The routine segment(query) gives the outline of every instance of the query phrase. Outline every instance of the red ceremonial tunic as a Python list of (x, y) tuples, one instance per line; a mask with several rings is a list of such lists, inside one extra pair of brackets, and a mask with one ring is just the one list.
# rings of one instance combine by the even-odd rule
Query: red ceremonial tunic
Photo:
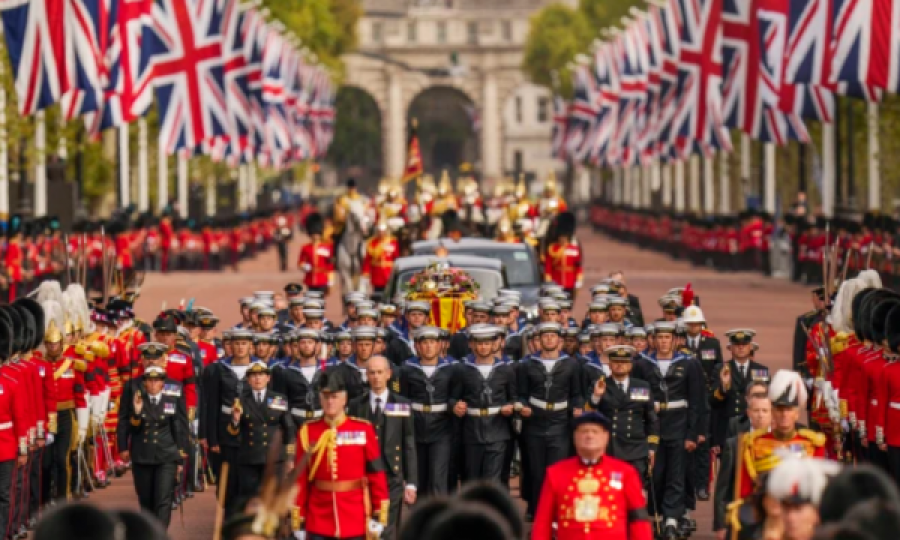
[(27, 443), (29, 430), (28, 419), (27, 401), (21, 398), (24, 392), (13, 374), (5, 366), (0, 369), (0, 462), (14, 460), (20, 453), (20, 449)]
[[(552, 465), (547, 470), (531, 534), (531, 540), (585, 540), (602, 538), (606, 540), (650, 540), (652, 536), (641, 480), (633, 466), (623, 461), (605, 455), (596, 465), (585, 465), (579, 457), (572, 457)], [(557, 530), (553, 531), (553, 523), (557, 523)]]
[(551, 245), (548, 249), (548, 255), (545, 259), (545, 266), (544, 271), (546, 280), (551, 281), (567, 289), (573, 289), (583, 278), (582, 259), (582, 252), (579, 245), (571, 242), (565, 244), (558, 242)]
[(347, 416), (332, 428), (324, 418), (304, 423), (298, 434), (298, 445), (303, 451), (298, 453), (298, 458), (311, 451), (310, 458), (298, 477), (298, 492), (296, 502), (299, 520), (305, 523), (304, 529), (307, 533), (336, 538), (361, 537), (366, 534), (369, 519), (380, 518), (382, 523), (386, 522), (389, 503), (389, 494), (378, 441), (375, 431), (369, 422)]
[(380, 238), (376, 237), (368, 241), (365, 254), (362, 265), (362, 275), (369, 277), (373, 287), (377, 289), (384, 289), (388, 283), (393, 266), (400, 253), (400, 249), (398, 240), (392, 237)]
[(333, 246), (331, 242), (312, 242), (303, 246), (300, 251), (298, 262), (298, 266), (309, 264), (309, 270), (305, 270), (304, 283), (307, 287), (314, 288), (321, 288), (330, 286), (331, 275), (334, 271), (334, 260), (335, 256)]

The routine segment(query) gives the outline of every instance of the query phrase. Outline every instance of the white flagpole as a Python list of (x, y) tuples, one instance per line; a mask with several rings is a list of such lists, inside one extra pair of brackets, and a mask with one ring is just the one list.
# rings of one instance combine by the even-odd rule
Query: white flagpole
[(704, 167), (704, 175), (703, 179), (704, 191), (703, 201), (704, 205), (703, 212), (705, 216), (711, 216), (715, 213), (714, 182), (714, 171), (715, 153), (712, 156), (704, 157), (703, 163)]
[(824, 217), (832, 217), (834, 213), (834, 202), (835, 171), (836, 167), (834, 149), (836, 131), (833, 123), (822, 123), (822, 151), (821, 192), (822, 210)]
[(238, 187), (237, 191), (238, 211), (244, 211), (247, 209), (248, 193), (248, 170), (249, 166), (246, 164), (241, 164), (238, 168)]
[(138, 119), (138, 208), (141, 213), (145, 212), (149, 209), (148, 146), (148, 129), (146, 119), (142, 117)]
[(731, 214), (730, 203), (730, 188), (729, 165), (729, 156), (727, 152), (720, 152), (720, 194), (719, 213), (724, 215)]
[(248, 169), (248, 209), (255, 209), (257, 204), (257, 182), (255, 165), (251, 163)]
[(673, 165), (671, 162), (662, 165), (662, 198), (662, 204), (665, 209), (670, 209), (672, 205), (672, 171)]
[(157, 170), (158, 174), (157, 201), (157, 206), (160, 211), (164, 210), (167, 206), (169, 201), (168, 176), (168, 156), (161, 140), (157, 141), (157, 155), (158, 163)]
[(674, 188), (675, 192), (675, 211), (678, 213), (683, 213), (685, 209), (685, 190), (684, 167), (684, 163), (681, 159), (674, 163), (675, 173), (675, 184)]
[[(8, 164), (8, 140), (6, 110), (6, 94), (4, 86), (0, 85), (0, 219), (6, 220), (9, 215), (9, 187)], [(4, 64), (0, 61), (0, 76), (2, 76), (5, 68)]]
[(34, 211), (35, 217), (40, 217), (46, 215), (47, 211), (46, 188), (47, 190), (46, 163), (46, 131), (45, 110), (40, 110), (35, 115), (35, 147), (36, 155), (34, 201)]
[(700, 169), (700, 157), (694, 154), (689, 157), (690, 173), (690, 210), (693, 212), (699, 212), (701, 208), (700, 197), (700, 178), (701, 174)]
[(776, 210), (775, 175), (776, 177), (776, 148), (774, 143), (765, 143), (764, 147), (765, 157), (765, 211), (770, 214), (774, 214)]
[(117, 130), (119, 149), (119, 179), (121, 194), (121, 205), (123, 209), (131, 203), (130, 161), (129, 132), (129, 126), (126, 124), (118, 127)]
[(183, 219), (188, 217), (188, 160), (189, 158), (186, 152), (177, 152), (177, 197), (180, 215)]
[(879, 108), (878, 104), (874, 102), (869, 102), (867, 111), (868, 121), (868, 163), (869, 181), (868, 206), (870, 210), (879, 210), (881, 207), (881, 181), (879, 157)]

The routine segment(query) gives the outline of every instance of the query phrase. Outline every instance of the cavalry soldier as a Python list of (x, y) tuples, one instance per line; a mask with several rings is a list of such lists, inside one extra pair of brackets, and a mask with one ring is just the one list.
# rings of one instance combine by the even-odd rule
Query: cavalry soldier
[(466, 403), (452, 396), (451, 385), (455, 383), (456, 371), (452, 362), (440, 356), (440, 329), (433, 327), (420, 327), (414, 332), (415, 346), (418, 355), (408, 360), (399, 368), (400, 394), (411, 401), (415, 428), (419, 489), (425, 495), (440, 495), (449, 493), (448, 483), (450, 478), (451, 461), (457, 459), (453, 454), (453, 415), (460, 417), (466, 414)]
[(463, 442), (466, 481), (489, 480), (500, 482), (508, 447), (512, 436), (510, 418), (514, 412), (514, 407), (517, 397), (515, 372), (513, 366), (495, 355), (495, 349), (498, 333), (497, 327), (481, 324), (470, 327), (468, 332), (473, 354), (460, 364), (458, 378), (458, 395), (466, 406), (466, 415), (463, 420), (461, 438)]
[(320, 214), (312, 214), (307, 217), (306, 226), (307, 232), (312, 240), (301, 248), (297, 266), (304, 274), (304, 284), (308, 290), (326, 292), (334, 285), (335, 257), (334, 244), (329, 240), (323, 239), (324, 229), (324, 222)]
[(664, 517), (664, 537), (668, 540), (679, 538), (679, 520), (685, 517), (685, 484), (689, 453), (695, 451), (706, 429), (705, 418), (708, 414), (706, 385), (699, 361), (678, 351), (674, 345), (676, 325), (670, 322), (657, 322), (654, 326), (656, 348), (653, 352), (643, 355), (636, 360), (632, 373), (635, 378), (648, 382), (653, 390), (653, 400), (657, 403), (660, 426), (660, 441), (653, 470), (653, 480), (656, 494), (655, 513)]
[(391, 232), (396, 232), (403, 228), (407, 222), (407, 202), (402, 196), (399, 185), (392, 185), (387, 189), (386, 199), (379, 205), (379, 219), (385, 223)]
[(582, 540), (598, 538), (613, 540), (650, 540), (652, 535), (645, 497), (642, 492), (642, 481), (635, 469), (626, 462), (606, 454), (606, 442), (615, 428), (612, 421), (601, 413), (589, 411), (574, 420), (574, 442), (577, 455), (555, 464), (547, 470), (532, 531), (532, 540)]
[(321, 340), (321, 335), (319, 331), (309, 328), (300, 328), (292, 335), (295, 341), (294, 352), (288, 362), (275, 367), (272, 374), (272, 390), (286, 396), (289, 407), (289, 411), (293, 417), (294, 423), (298, 427), (314, 419), (321, 418), (322, 412), (316, 389), (316, 384), (322, 373), (319, 364), (317, 355)]
[(431, 208), (431, 215), (439, 217), (449, 210), (457, 211), (459, 208), (458, 200), (454, 192), (452, 183), (448, 173), (445, 169), (442, 174), (437, 195)]
[(123, 417), (128, 418), (128, 427), (124, 442), (123, 459), (131, 461), (135, 488), (142, 509), (156, 516), (167, 529), (173, 508), (172, 499), (175, 488), (176, 478), (180, 477), (188, 443), (186, 412), (182, 398), (164, 392), (167, 378), (165, 369), (154, 366), (147, 369), (142, 376), (142, 388), (135, 393), (130, 403), (123, 404)]
[[(335, 203), (332, 218), (333, 233), (332, 238), (334, 241), (339, 243), (339, 238), (343, 233), (346, 222), (352, 210), (352, 206), (359, 204), (365, 205), (366, 201), (364, 196), (357, 190), (356, 180), (351, 178), (346, 181), (347, 192), (339, 197)], [(306, 226), (309, 233), (309, 221)]]
[(394, 262), (400, 255), (400, 248), (398, 240), (393, 236), (387, 221), (383, 219), (377, 224), (377, 235), (369, 240), (366, 244), (362, 265), (362, 278), (365, 282), (359, 286), (362, 290), (366, 290), (370, 284), (375, 295), (381, 295), (388, 283)]
[(518, 380), (519, 398), (516, 407), (523, 419), (523, 439), (529, 463), (528, 475), (531, 482), (531, 493), (527, 494), (529, 514), (534, 515), (539, 499), (547, 467), (566, 458), (570, 451), (569, 413), (580, 416), (584, 402), (581, 384), (581, 366), (579, 360), (560, 353), (562, 326), (555, 322), (545, 322), (538, 325), (537, 331), (540, 350), (519, 365)]
[(568, 208), (563, 198), (558, 194), (555, 173), (551, 172), (544, 186), (543, 194), (539, 202), (538, 212), (541, 218), (549, 222), (556, 215), (560, 213), (567, 212)]
[(592, 387), (587, 410), (598, 410), (612, 421), (609, 455), (629, 463), (636, 469), (646, 492), (650, 491), (648, 471), (652, 469), (656, 451), (659, 444), (659, 425), (652, 391), (649, 383), (630, 376), (633, 358), (637, 351), (631, 346), (613, 346), (604, 351), (610, 362), (611, 376), (598, 378)]
[(269, 390), (270, 370), (264, 362), (257, 360), (251, 364), (246, 373), (247, 384), (232, 409), (231, 423), (227, 428), (230, 434), (240, 440), (240, 446), (237, 458), (237, 474), (238, 494), (243, 497), (251, 497), (259, 493), (269, 452), (269, 443), (276, 440), (275, 436), (280, 429), (282, 435), (281, 442), (284, 446), (284, 452), (279, 454), (279, 465), (283, 460), (292, 465), (294, 459), (295, 449), (296, 428), (288, 408), (288, 400), (283, 394)]
[(380, 536), (388, 520), (390, 500), (383, 462), (376, 433), (370, 422), (349, 416), (344, 413), (347, 403), (347, 388), (339, 373), (324, 373), (319, 382), (320, 399), (324, 410), (324, 418), (305, 423), (299, 431), (298, 441), (303, 453), (311, 456), (298, 477), (298, 490), (292, 522), (294, 530), (301, 530), (313, 538), (361, 538), (368, 535)]
[(574, 236), (576, 223), (574, 214), (564, 213), (559, 215), (556, 228), (557, 236), (556, 241), (548, 246), (544, 266), (545, 281), (555, 283), (561, 286), (570, 297), (574, 299), (583, 282), (583, 260), (581, 247), (574, 240)]
[(769, 390), (769, 396), (773, 406), (771, 430), (760, 429), (744, 435), (739, 439), (736, 465), (737, 475), (735, 494), (740, 499), (746, 498), (754, 491), (757, 480), (765, 473), (769, 472), (780, 462), (779, 449), (785, 449), (794, 454), (800, 453), (809, 457), (824, 457), (826, 438), (824, 434), (807, 429), (797, 429), (799, 410), (806, 406), (807, 390), (799, 374), (789, 370), (780, 370), (773, 376)]
[(520, 243), (521, 239), (514, 232), (512, 223), (509, 218), (504, 216), (499, 221), (497, 225), (497, 232), (495, 238), (496, 241), (504, 243)]

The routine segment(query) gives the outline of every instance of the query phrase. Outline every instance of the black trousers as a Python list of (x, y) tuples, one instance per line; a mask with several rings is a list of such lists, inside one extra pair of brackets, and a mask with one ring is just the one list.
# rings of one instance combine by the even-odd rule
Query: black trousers
[(287, 242), (283, 241), (279, 241), (277, 244), (277, 249), (279, 261), (279, 267), (281, 272), (286, 272), (288, 264), (287, 263), (287, 250), (288, 252)]
[(650, 477), (648, 474), (648, 458), (640, 458), (642, 459), (631, 460), (627, 462), (634, 467), (640, 478), (642, 483), (643, 489), (646, 493), (648, 499), (651, 492), (650, 489)]
[(418, 482), (417, 488), (420, 496), (433, 495), (445, 495), (449, 492), (448, 483), (450, 476), (450, 461), (455, 458), (452, 451), (453, 447), (451, 437), (446, 440), (426, 444), (416, 443), (416, 453), (418, 468)]
[(398, 476), (388, 475), (388, 485), (390, 502), (387, 525), (382, 535), (382, 540), (393, 540), (397, 538), (398, 534), (404, 495), (405, 491), (405, 486), (403, 480)]
[(528, 513), (534, 515), (540, 496), (546, 471), (549, 466), (569, 457), (570, 436), (548, 436), (525, 433), (525, 445), (527, 449), (529, 466), (528, 473), (530, 477), (531, 496), (528, 500)]
[(864, 459), (868, 462), (878, 467), (890, 475), (888, 452), (881, 451), (874, 442), (869, 442), (867, 447), (862, 447), (862, 450), (865, 454)]
[(237, 478), (237, 487), (238, 493), (241, 498), (251, 497), (257, 494), (263, 478), (265, 468), (265, 464), (240, 464), (235, 471)]
[[(512, 465), (515, 458), (515, 453), (518, 443), (516, 435), (514, 434), (512, 439), (507, 442), (502, 468), (500, 482), (509, 489)], [(522, 477), (520, 474), (520, 483)]]
[(177, 464), (173, 462), (158, 464), (144, 464), (132, 463), (132, 473), (136, 492), (142, 509), (156, 516), (167, 529), (171, 521), (172, 505), (172, 500), (175, 487)]
[(27, 463), (23, 466), (16, 466), (14, 474), (12, 511), (11, 520), (11, 527), (13, 532), (25, 526), (27, 519), (29, 494), (28, 485), (30, 465), (34, 455), (29, 454)]
[(35, 454), (35, 459), (31, 465), (29, 485), (30, 489), (30, 494), (29, 509), (32, 516), (37, 517), (39, 510), (49, 501), (50, 493), (51, 474), (50, 467), (51, 461), (52, 445), (49, 447), (39, 448)]
[(71, 409), (57, 412), (57, 431), (54, 443), (47, 451), (50, 463), (49, 468), (55, 487), (54, 499), (64, 502), (71, 491), (73, 482), (72, 473), (72, 455), (71, 448), (74, 435), (75, 411)]
[(688, 510), (696, 510), (696, 493), (702, 489), (709, 491), (711, 460), (711, 454), (709, 442), (708, 440), (698, 445), (694, 452), (688, 454), (688, 463), (685, 487), (685, 504)]
[(464, 444), (466, 481), (483, 480), (490, 480), (501, 483), (504, 464), (507, 454), (508, 440), (485, 444)]
[[(220, 452), (221, 464), (228, 463), (229, 468), (225, 498), (223, 505), (228, 515), (237, 511), (236, 505), (239, 501), (238, 492), (238, 477), (239, 473), (238, 464), (238, 459), (239, 447), (234, 447), (220, 446)], [(216, 479), (221, 483), (222, 477), (220, 464), (220, 469)], [(220, 491), (222, 486), (217, 486), (217, 495)]]
[(10, 522), (11, 520), (12, 500), (11, 496), (14, 472), (16, 461), (14, 460), (0, 462), (0, 531), (4, 534), (3, 538), (10, 537), (12, 532)]
[(688, 459), (688, 453), (684, 447), (684, 440), (664, 440), (660, 442), (657, 450), (653, 472), (653, 479), (655, 494), (657, 499), (651, 507), (655, 509), (655, 513), (664, 517), (678, 519), (683, 516), (685, 507), (685, 470)]
[(889, 470), (891, 475), (900, 488), (900, 447), (888, 446), (887, 457)]

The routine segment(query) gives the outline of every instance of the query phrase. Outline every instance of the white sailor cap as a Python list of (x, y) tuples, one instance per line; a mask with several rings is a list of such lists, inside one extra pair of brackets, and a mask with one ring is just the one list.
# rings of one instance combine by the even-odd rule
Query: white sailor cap
[(570, 300), (567, 299), (563, 300), (559, 300), (558, 302), (562, 310), (571, 310), (572, 308), (573, 302)]
[(441, 336), (441, 329), (437, 327), (431, 326), (423, 326), (415, 330), (413, 338), (417, 341), (427, 339), (433, 339), (438, 340)]
[(559, 303), (555, 300), (547, 298), (544, 298), (539, 301), (538, 306), (542, 311), (560, 311), (561, 309)]
[(564, 288), (560, 285), (553, 283), (548, 283), (541, 286), (540, 291), (540, 296), (549, 296), (554, 294), (558, 292), (563, 292)]
[(312, 339), (318, 341), (322, 338), (321, 334), (318, 330), (311, 328), (307, 327), (303, 327), (296, 330), (294, 334), (295, 339)]
[(627, 299), (619, 296), (613, 296), (607, 299), (607, 303), (609, 307), (616, 306), (627, 307), (628, 304)]
[(306, 308), (320, 309), (324, 309), (324, 302), (319, 299), (306, 297), (303, 303), (303, 307)]
[(677, 330), (677, 325), (675, 322), (667, 321), (659, 321), (653, 324), (654, 331), (653, 329), (654, 334), (658, 334), (662, 333), (667, 334), (674, 334)]
[(356, 314), (358, 318), (365, 317), (369, 317), (374, 319), (378, 319), (380, 314), (378, 310), (370, 308), (366, 308), (364, 309), (358, 309)]
[(467, 332), (469, 339), (474, 341), (491, 340), (495, 339), (497, 336), (497, 330), (495, 326), (487, 324), (476, 324), (468, 328)]
[(304, 317), (308, 319), (320, 319), (324, 318), (325, 313), (324, 309), (318, 308), (310, 308), (304, 307), (303, 312)]
[(350, 331), (342, 329), (332, 333), (330, 337), (333, 342), (344, 341), (348, 341), (352, 339), (352, 336)]
[(259, 300), (264, 301), (270, 301), (274, 299), (275, 293), (271, 291), (254, 291), (254, 297)]
[(251, 303), (249, 307), (251, 311), (259, 311), (266, 308), (270, 307), (268, 303), (262, 301), (256, 300)]
[(618, 324), (614, 323), (603, 323), (603, 324), (591, 326), (591, 336), (603, 336), (618, 337), (622, 332), (621, 328)]
[(505, 305), (509, 306), (514, 309), (519, 309), (521, 302), (518, 298), (513, 297), (498, 297), (495, 301), (496, 305)]
[(589, 311), (596, 312), (604, 312), (608, 311), (608, 304), (604, 301), (592, 301), (589, 305)]
[(507, 304), (496, 304), (491, 309), (491, 314), (502, 315), (506, 315), (511, 313), (513, 309), (511, 305)]
[(482, 313), (491, 313), (492, 306), (486, 302), (480, 301), (476, 301), (469, 304), (468, 308), (475, 312)]
[(274, 317), (276, 316), (276, 312), (274, 308), (270, 306), (266, 306), (258, 310), (258, 316), (262, 317), (263, 316), (269, 316)]
[(368, 299), (357, 301), (353, 303), (357, 310), (357, 311), (367, 309), (375, 309), (376, 303)]
[(254, 334), (249, 330), (241, 328), (231, 330), (231, 338), (233, 341), (238, 340), (243, 340), (252, 341)]
[(290, 307), (294, 307), (299, 306), (301, 307), (305, 305), (306, 298), (301, 296), (297, 296), (290, 299), (289, 299), (288, 303)]
[(362, 301), (367, 299), (367, 295), (365, 293), (358, 291), (353, 291), (345, 294), (343, 300), (345, 304), (356, 303), (354, 302)]
[(424, 301), (411, 301), (406, 304), (405, 309), (407, 313), (415, 311), (426, 313), (426, 314), (431, 312), (431, 307), (429, 303)]
[(626, 336), (633, 338), (636, 337), (643, 338), (647, 338), (647, 331), (641, 327), (634, 326), (626, 330)]
[(610, 291), (610, 287), (605, 283), (601, 283), (591, 287), (590, 291), (592, 295), (602, 294), (606, 294)]
[(244, 306), (248, 306), (253, 303), (256, 299), (251, 296), (247, 296), (249, 297), (243, 297), (239, 299), (239, 302), (242, 307)]
[(276, 344), (280, 342), (279, 338), (277, 335), (269, 333), (255, 333), (253, 339), (254, 343), (265, 343)]
[(307, 298), (316, 298), (322, 300), (324, 300), (324, 292), (320, 291), (307, 290), (304, 294)]
[(372, 326), (358, 326), (352, 330), (352, 335), (354, 340), (375, 340), (377, 337), (377, 328)]
[(553, 322), (544, 322), (539, 324), (536, 328), (538, 334), (551, 333), (562, 334), (562, 327), (559, 323)]
[(578, 334), (578, 341), (581, 343), (590, 343), (591, 341), (591, 335), (586, 332), (582, 332)]
[(497, 294), (501, 297), (514, 297), (520, 299), (522, 295), (521, 291), (516, 290), (512, 289), (500, 289)]

